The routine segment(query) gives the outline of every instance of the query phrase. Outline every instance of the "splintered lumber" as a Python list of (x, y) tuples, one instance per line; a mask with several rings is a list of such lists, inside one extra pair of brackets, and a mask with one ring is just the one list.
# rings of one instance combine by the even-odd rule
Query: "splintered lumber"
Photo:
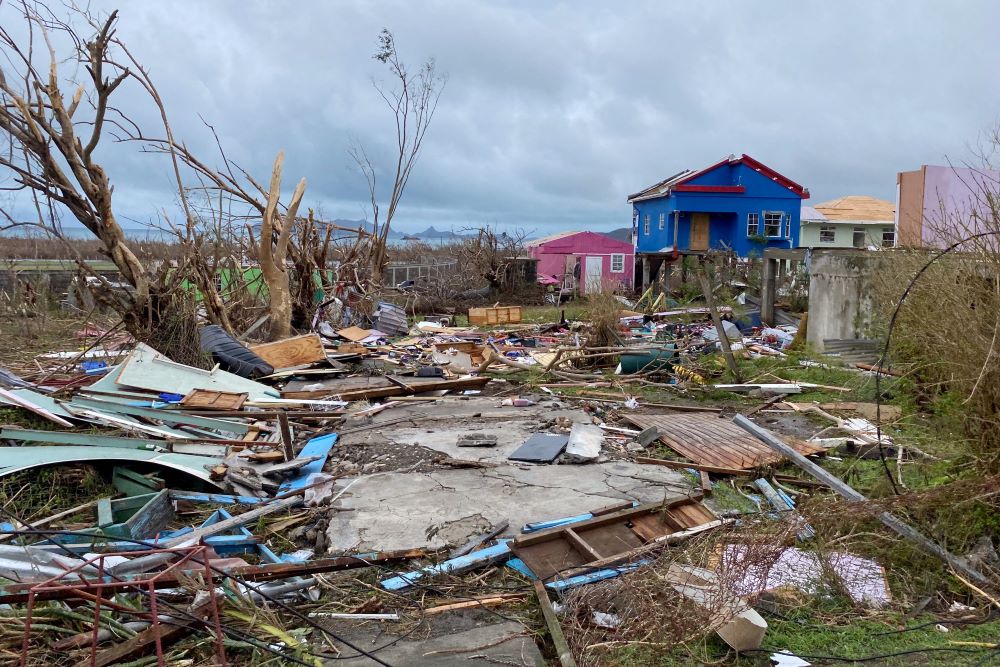
[(256, 354), (276, 370), (328, 361), (326, 355), (322, 340), (318, 334), (312, 333), (273, 342), (251, 345), (249, 349)]
[(199, 619), (207, 619), (211, 610), (211, 599), (207, 597), (187, 612), (195, 618), (182, 618), (163, 621), (110, 648), (97, 653), (93, 661), (84, 661), (83, 664), (103, 667), (124, 661), (128, 658), (136, 658), (156, 650), (157, 643), (165, 647), (179, 640), (194, 630), (199, 624)]
[(501, 605), (524, 597), (526, 593), (515, 593), (511, 594), (504, 594), (472, 599), (454, 603), (445, 604), (428, 608), (423, 611), (423, 615), (433, 615), (447, 612), (457, 610)]
[[(843, 497), (853, 501), (865, 501), (866, 497), (820, 466), (800, 454), (770, 431), (756, 424), (742, 415), (736, 415), (733, 420), (739, 426), (755, 436), (770, 447), (790, 460), (802, 469), (820, 480)], [(963, 558), (956, 556), (889, 512), (883, 512), (877, 516), (881, 522), (894, 532), (916, 546), (922, 551), (940, 559), (953, 569), (981, 586), (992, 587), (992, 582)]]
[[(695, 414), (645, 415), (630, 414), (625, 416), (626, 420), (643, 429), (655, 426), (660, 434), (660, 441), (685, 458), (699, 465), (708, 472), (724, 473), (725, 469), (740, 470), (749, 470), (781, 461), (782, 456), (729, 421), (714, 415)], [(793, 446), (804, 454), (816, 454), (826, 452), (825, 447), (799, 440)]]
[(684, 470), (688, 469), (701, 472), (740, 476), (749, 476), (752, 471), (748, 470), (730, 468), (726, 468), (666, 459), (660, 459), (648, 457), (636, 457), (635, 463), (657, 465), (676, 469), (680, 469)]
[(465, 377), (451, 380), (438, 378), (410, 377), (389, 379), (385, 376), (365, 376), (323, 380), (294, 380), (288, 383), (282, 393), (282, 397), (288, 399), (305, 399), (320, 398), (333, 395), (344, 401), (375, 399), (438, 390), (475, 389), (481, 388), (491, 380), (487, 377)]
[(533, 584), (549, 633), (552, 638), (555, 647), (562, 667), (576, 667), (576, 663), (562, 629), (544, 585), (540, 579), (536, 579)]

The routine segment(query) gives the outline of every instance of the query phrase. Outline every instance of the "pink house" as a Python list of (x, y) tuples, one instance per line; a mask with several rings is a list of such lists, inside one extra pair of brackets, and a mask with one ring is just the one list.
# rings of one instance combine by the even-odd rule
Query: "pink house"
[[(539, 277), (553, 277), (559, 280), (564, 288), (579, 288), (580, 293), (593, 293), (608, 288), (630, 288), (633, 284), (634, 260), (634, 249), (632, 244), (620, 241), (603, 234), (586, 231), (568, 231), (529, 241), (526, 245), (529, 256), (538, 260), (537, 271)], [(575, 268), (579, 261), (579, 272)]]

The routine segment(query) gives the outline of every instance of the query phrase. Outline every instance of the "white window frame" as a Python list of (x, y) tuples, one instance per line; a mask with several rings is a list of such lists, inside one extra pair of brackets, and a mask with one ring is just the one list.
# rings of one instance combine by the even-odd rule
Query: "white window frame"
[(643, 221), (643, 233), (646, 237), (650, 235), (650, 214), (645, 214)]
[[(869, 244), (868, 234), (866, 229), (862, 227), (854, 227), (852, 233), (852, 247), (857, 248), (867, 248)], [(857, 240), (858, 234), (862, 234), (862, 241), (861, 245), (858, 245)]]
[(747, 213), (747, 237), (756, 236), (760, 234), (760, 215), (755, 212)]
[[(781, 211), (764, 211), (762, 216), (761, 227), (763, 235), (769, 238), (783, 238), (782, 234), (784, 227), (785, 213)], [(768, 233), (768, 217), (771, 216), (773, 221), (773, 216), (777, 216), (777, 232), (773, 234)]]
[[(836, 243), (836, 226), (826, 225), (819, 227), (819, 243), (829, 243), (831, 244)], [(828, 234), (830, 234), (830, 239), (824, 239), (824, 234)]]
[(661, 231), (665, 229), (665, 213), (660, 211), (658, 218), (658, 229)]
[[(612, 253), (610, 263), (610, 273), (625, 273), (625, 253)], [(617, 263), (618, 268), (615, 267)]]
[[(882, 230), (882, 247), (895, 247), (895, 238), (896, 234), (894, 229), (890, 230)], [(891, 240), (887, 244), (886, 240), (888, 235)]]

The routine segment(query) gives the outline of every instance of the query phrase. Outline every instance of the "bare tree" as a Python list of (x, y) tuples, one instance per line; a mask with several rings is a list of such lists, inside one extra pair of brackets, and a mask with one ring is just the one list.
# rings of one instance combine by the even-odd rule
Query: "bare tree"
[(306, 182), (304, 178), (300, 180), (294, 191), (284, 216), (279, 213), (278, 205), (284, 156), (283, 152), (278, 154), (274, 164), (259, 240), (256, 250), (262, 274), (268, 286), (271, 323), (271, 337), (276, 340), (288, 337), (291, 332), (292, 302), (289, 275), (286, 261), (293, 228), (295, 224), (297, 210), (305, 190)]
[[(115, 11), (102, 24), (94, 24), (94, 35), (85, 40), (41, 4), (21, 2), (27, 35), (19, 40), (5, 27), (0, 27), (0, 47), (5, 61), (0, 73), (0, 131), (9, 145), (0, 154), (0, 166), (14, 176), (8, 190), (29, 193), (37, 219), (29, 223), (17, 222), (15, 214), (5, 210), (5, 217), (14, 224), (30, 224), (61, 238), (59, 209), (67, 211), (102, 242), (104, 250), (134, 291), (108, 293), (118, 311), (129, 316), (130, 324), (151, 316), (151, 276), (128, 245), (112, 204), (113, 186), (103, 166), (94, 156), (108, 126), (120, 127), (129, 120), (112, 105), (112, 98), (121, 85), (136, 75), (127, 67), (117, 63), (110, 50), (114, 42)], [(68, 42), (85, 73), (69, 101), (64, 98), (59, 69), (60, 61), (54, 42), (57, 38)], [(47, 69), (39, 69), (36, 46), (43, 45), (48, 56)]]
[(446, 81), (446, 76), (438, 74), (433, 58), (424, 62), (416, 73), (412, 73), (399, 57), (393, 35), (388, 29), (383, 29), (379, 35), (379, 49), (373, 57), (388, 66), (393, 81), (391, 88), (374, 80), (373, 85), (394, 116), (396, 131), (396, 145), (394, 173), (383, 215), (377, 183), (377, 170), (364, 147), (356, 142), (348, 151), (358, 165), (367, 180), (372, 216), (373, 238), (369, 248), (368, 262), (373, 281), (380, 282), (383, 269), (387, 263), (387, 241), (393, 219), (421, 150), (425, 136), (433, 117)]
[(526, 233), (520, 229), (509, 233), (505, 231), (498, 232), (494, 228), (487, 225), (475, 230), (476, 236), (464, 242), (459, 253), (461, 263), (467, 275), (476, 275), (487, 282), (493, 294), (501, 293), (512, 287), (516, 279), (515, 267), (517, 258), (524, 255)]

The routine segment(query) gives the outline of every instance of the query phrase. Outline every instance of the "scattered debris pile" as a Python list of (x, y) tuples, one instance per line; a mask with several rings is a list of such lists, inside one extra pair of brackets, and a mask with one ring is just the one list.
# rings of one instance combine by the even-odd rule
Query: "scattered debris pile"
[[(725, 372), (714, 352), (722, 329), (732, 354), (782, 356), (794, 331), (716, 325), (707, 310), (690, 308), (639, 316), (626, 313), (591, 346), (591, 322), (522, 323), (520, 309), (487, 309), (475, 315), (496, 326), (456, 327), (429, 318), (410, 325), (386, 304), (367, 327), (328, 328), (272, 342), (245, 345), (216, 326), (201, 330), (205, 368), (175, 362), (150, 346), (98, 330), (81, 332), (86, 350), (41, 355), (35, 372), (0, 373), (0, 401), (11, 409), (1, 429), (0, 481), (22, 479), (49, 466), (87, 466), (105, 472), (109, 493), (73, 507), (23, 513), (9, 493), (0, 530), (0, 603), (21, 625), (0, 648), (6, 662), (28, 665), (56, 652), (82, 664), (166, 664), (185, 657), (229, 663), (271, 657), (311, 666), (334, 657), (355, 664), (408, 664), (416, 655), (465, 660), (474, 650), (496, 662), (539, 663), (543, 654), (515, 620), (539, 605), (560, 664), (606, 664), (615, 646), (671, 646), (714, 633), (729, 650), (763, 651), (775, 600), (844, 595), (854, 605), (882, 610), (896, 603), (883, 564), (848, 548), (823, 549), (804, 499), (824, 487), (858, 503), (865, 498), (813, 461), (832, 452), (859, 456), (895, 447), (890, 437), (874, 435), (867, 404), (784, 402), (788, 394), (816, 388), (802, 383), (712, 383)], [(744, 416), (689, 399), (711, 388), (772, 395), (747, 412), (809, 414), (830, 424), (807, 438), (780, 437)], [(873, 517), (922, 553), (940, 560), (977, 591), (989, 591), (995, 572), (956, 556), (887, 510)], [(640, 390), (649, 385), (676, 393), (677, 403), (650, 402)], [(718, 493), (735, 494), (745, 509), (715, 502)], [(776, 471), (791, 463), (809, 476)]]

